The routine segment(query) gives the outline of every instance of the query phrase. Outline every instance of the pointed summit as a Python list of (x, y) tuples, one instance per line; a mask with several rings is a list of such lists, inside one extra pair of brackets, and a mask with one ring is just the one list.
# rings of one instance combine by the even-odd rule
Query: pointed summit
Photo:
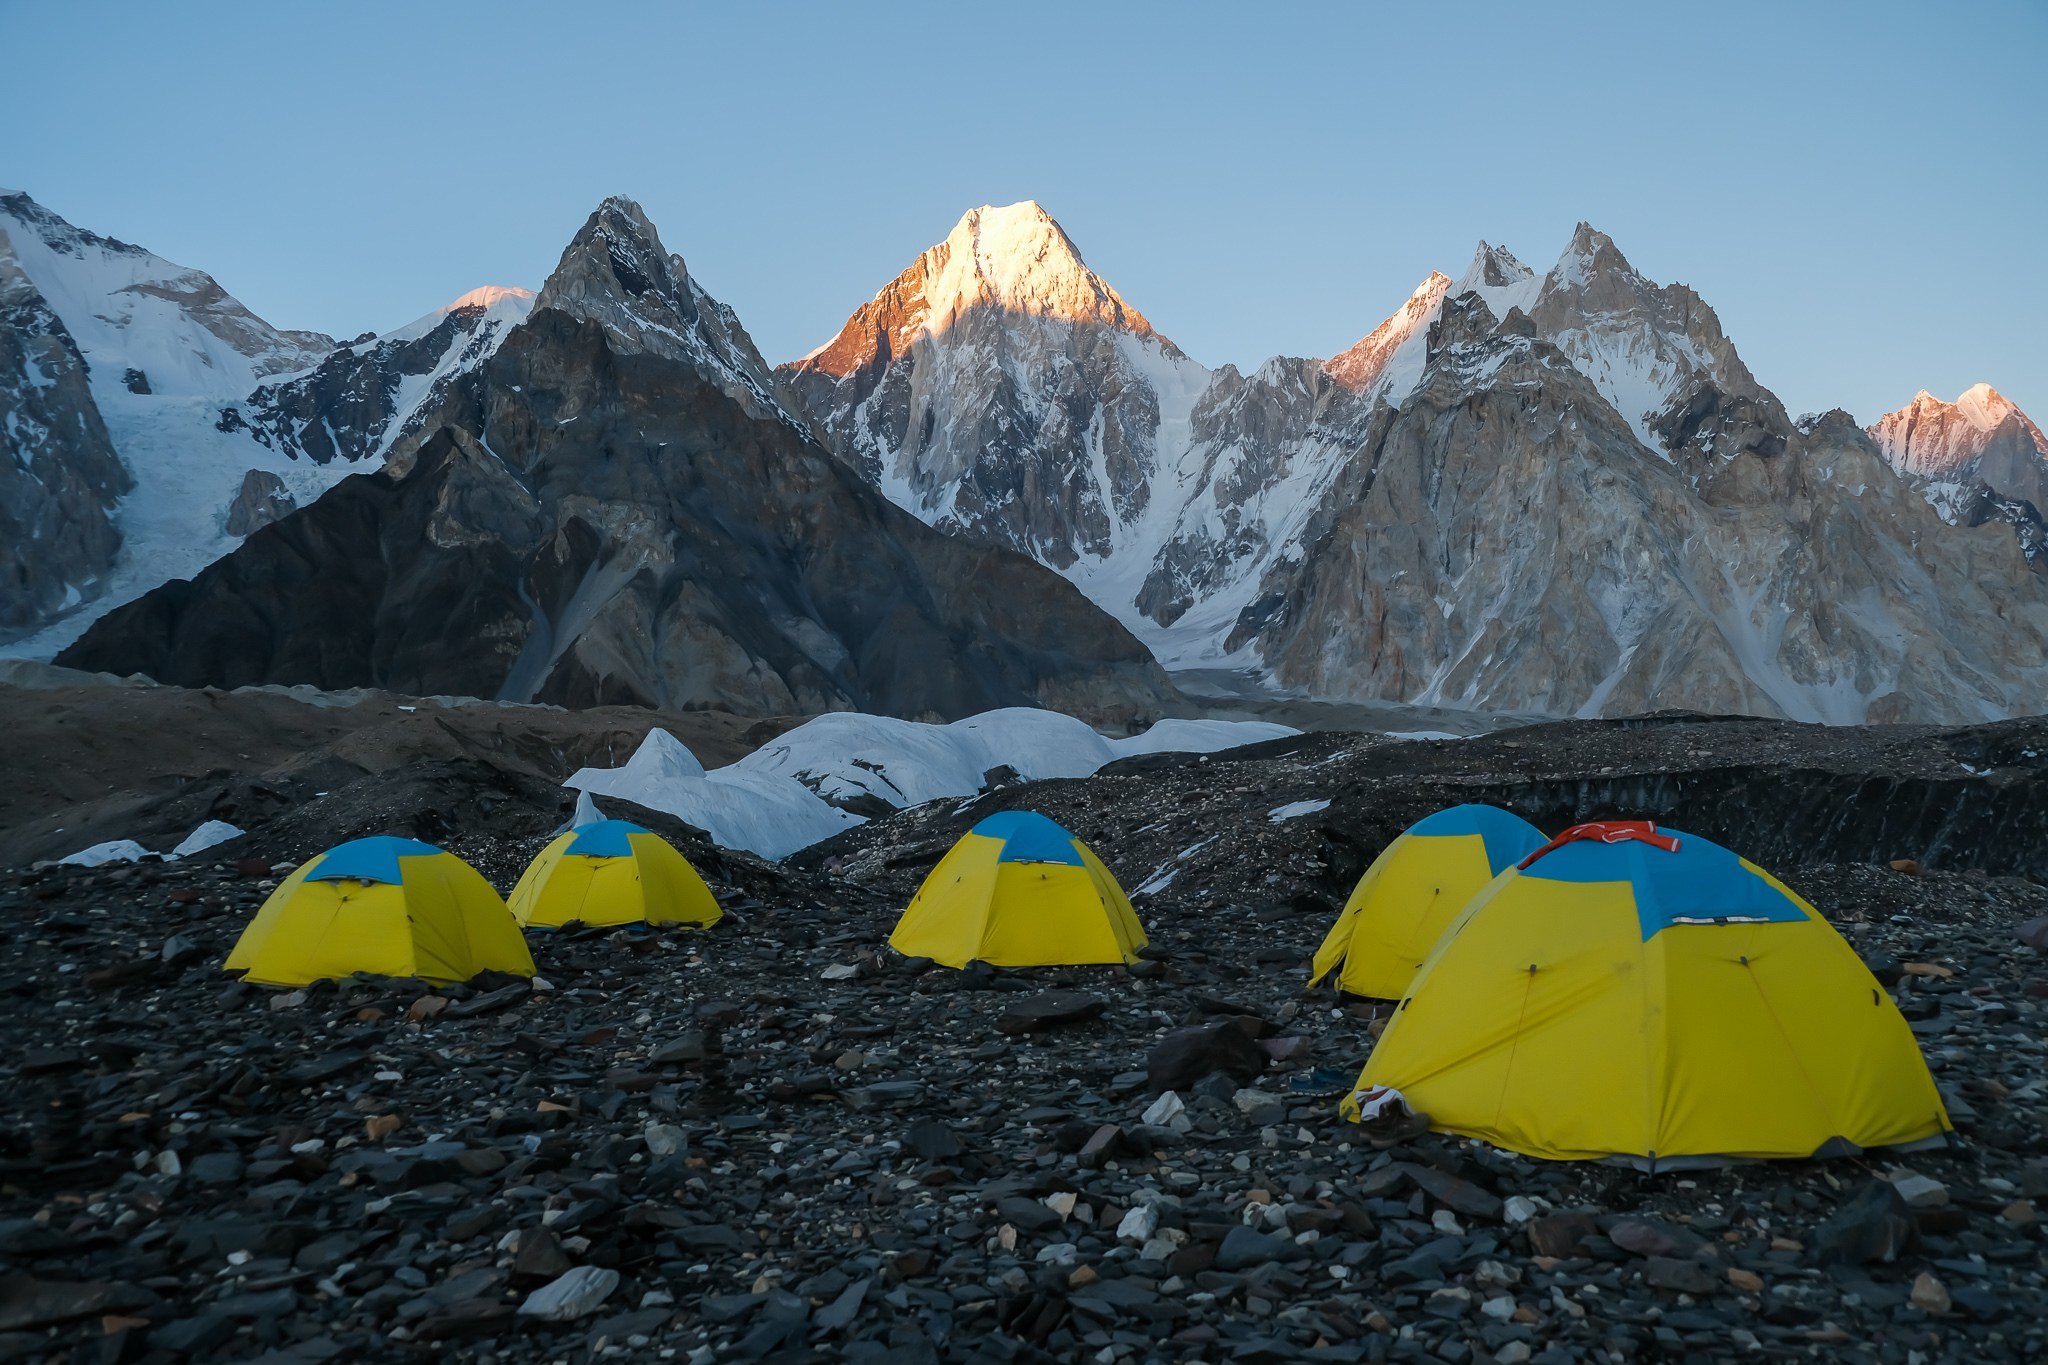
[(1145, 514), (1159, 460), (1178, 449), (1162, 432), (1177, 438), (1209, 373), (1184, 355), (1085, 263), (1067, 232), (1034, 200), (976, 208), (850, 316), (831, 341), (778, 371), (785, 391), (839, 455), (897, 503), (927, 521), (1029, 554), (1061, 570), (1110, 555)]
[(1866, 430), (1888, 459), (1901, 473), (1927, 481), (1979, 477), (2002, 495), (2038, 502), (2048, 493), (2048, 438), (2029, 416), (1989, 384), (1979, 382), (1948, 403), (1922, 388), (1905, 408), (1886, 414)]
[(732, 310), (708, 294), (691, 276), (682, 257), (666, 251), (652, 222), (636, 202), (619, 195), (605, 198), (573, 238), (531, 307), (535, 317), (552, 310), (602, 326), (613, 348), (623, 353), (650, 353), (688, 362), (706, 379), (743, 404), (752, 415), (788, 419), (774, 396), (775, 386), (767, 366)]
[(1626, 281), (1628, 285), (1647, 288), (1655, 287), (1635, 270), (1610, 236), (1582, 220), (1577, 224), (1573, 235), (1545, 282), (1546, 289), (1583, 288), (1596, 282), (1608, 280)]
[(1464, 274), (1448, 291), (1448, 296), (1455, 298), (1470, 292), (1479, 293), (1496, 317), (1504, 317), (1515, 307), (1529, 312), (1542, 285), (1542, 280), (1506, 248), (1494, 246), (1483, 240), (1478, 245), (1471, 263)]
[(606, 198), (573, 237), (536, 299), (536, 309), (559, 308), (572, 312), (589, 303), (605, 304), (657, 294), (683, 310), (683, 316), (694, 316), (694, 301), (685, 283), (689, 277), (681, 257), (667, 254), (653, 225), (637, 203), (618, 195)]
[(926, 327), (942, 332), (959, 313), (979, 307), (997, 307), (1009, 312), (1103, 326), (1141, 336), (1156, 336), (1151, 324), (1087, 266), (1074, 242), (1056, 220), (1034, 199), (1005, 206), (982, 206), (965, 213), (945, 240), (920, 258), (925, 270)]
[(1005, 206), (984, 205), (965, 212), (945, 239), (929, 249), (850, 317), (835, 338), (784, 368), (795, 374), (821, 374), (839, 379), (903, 353), (921, 337), (939, 337), (973, 315), (1032, 317), (1112, 330), (1154, 340), (1175, 358), (1182, 353), (1105, 281), (1088, 268), (1073, 240), (1036, 200), (1027, 200)]
[(1324, 368), (1333, 380), (1359, 394), (1371, 390), (1398, 405), (1421, 375), (1425, 358), (1427, 334), (1452, 282), (1440, 272), (1431, 272), (1398, 310), (1358, 343), (1325, 363)]

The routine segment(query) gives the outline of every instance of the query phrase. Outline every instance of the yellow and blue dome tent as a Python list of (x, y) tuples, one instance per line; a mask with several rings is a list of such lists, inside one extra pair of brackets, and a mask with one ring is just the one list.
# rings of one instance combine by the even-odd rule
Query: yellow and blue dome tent
[(1117, 880), (1086, 845), (1052, 820), (1032, 812), (1010, 811), (993, 814), (973, 826), (932, 870), (908, 906), (888, 941), (897, 951), (959, 969), (976, 960), (1003, 967), (1132, 963), (1147, 938)]
[(510, 912), (523, 927), (554, 928), (573, 923), (603, 927), (630, 923), (711, 925), (723, 915), (710, 889), (689, 861), (662, 837), (627, 820), (607, 819), (579, 825), (553, 839), (528, 866), (509, 897)]
[(1487, 805), (1465, 804), (1438, 811), (1411, 826), (1388, 845), (1363, 874), (1315, 956), (1309, 984), (1312, 988), (1335, 971), (1337, 988), (1348, 994), (1393, 1000), (1401, 997), (1442, 933), (1469, 900), (1495, 878), (1545, 843), (1546, 837), (1535, 825), (1508, 811)]
[(1440, 940), (1370, 1056), (1344, 1112), (1356, 1118), (1361, 1094), (1389, 1086), (1436, 1127), (1530, 1156), (1553, 1159), (1624, 1158), (1651, 1165), (1705, 1158), (1808, 1158), (1937, 1139), (1950, 1130), (1945, 1110), (1909, 1026), (1854, 951), (1814, 909), (1762, 869), (1704, 838), (1640, 822), (1602, 822), (1569, 829), (1476, 895)]
[(521, 932), (495, 889), (468, 863), (428, 843), (382, 835), (343, 843), (301, 866), (271, 894), (245, 929), (224, 966), (259, 984), (294, 986), (357, 974), (418, 978), (441, 984), (468, 980), (487, 969), (531, 978), (535, 968)]

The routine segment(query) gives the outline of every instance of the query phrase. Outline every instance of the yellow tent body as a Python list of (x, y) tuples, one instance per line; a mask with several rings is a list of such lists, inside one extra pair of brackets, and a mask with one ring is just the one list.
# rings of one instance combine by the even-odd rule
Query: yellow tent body
[(1424, 818), (1395, 839), (1365, 871), (1315, 956), (1309, 983), (1311, 988), (1335, 972), (1337, 987), (1346, 993), (1392, 1000), (1401, 997), (1442, 933), (1468, 901), (1496, 877), (1544, 844), (1546, 837), (1535, 826), (1508, 811), (1485, 805), (1458, 805)]
[(346, 842), (301, 866), (272, 893), (242, 933), (224, 966), (244, 973), (246, 981), (291, 987), (356, 974), (419, 978), (442, 984), (467, 980), (488, 969), (530, 978), (535, 968), (519, 927), (492, 886), (464, 861), (432, 845), (400, 838), (376, 837)]
[[(1422, 967), (1365, 1066), (1357, 1087), (1391, 1086), (1438, 1128), (1542, 1159), (1628, 1158), (1650, 1164), (1695, 1158), (1807, 1158), (1936, 1138), (1950, 1130), (1946, 1112), (1908, 1024), (1849, 945), (1813, 908), (1761, 869), (1703, 838), (1640, 822), (1577, 826), (1489, 885), (1463, 910)], [(1356, 1119), (1360, 1092), (1341, 1106)]]
[(1050, 819), (1036, 813), (1012, 811), (989, 816), (964, 835), (930, 873), (906, 909), (889, 941), (897, 951), (960, 969), (975, 960), (1005, 967), (1133, 962), (1147, 940), (1127, 897), (1113, 876), (1087, 846)]
[(509, 898), (510, 912), (523, 927), (554, 928), (573, 923), (604, 927), (631, 923), (711, 925), (723, 915), (708, 886), (687, 859), (664, 839), (640, 826), (622, 820), (604, 820), (578, 826), (552, 840), (526, 869)]

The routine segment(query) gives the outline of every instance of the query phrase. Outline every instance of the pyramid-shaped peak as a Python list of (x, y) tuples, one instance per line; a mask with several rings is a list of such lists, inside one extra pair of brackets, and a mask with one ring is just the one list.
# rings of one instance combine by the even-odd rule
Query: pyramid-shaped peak
[(965, 213), (945, 240), (927, 252), (911, 272), (922, 276), (923, 322), (941, 332), (958, 316), (976, 308), (995, 307), (1014, 313), (1099, 325), (1144, 336), (1157, 336), (1149, 322), (1086, 265), (1076, 245), (1057, 221), (1034, 199), (1005, 205), (983, 205)]
[(1582, 220), (1577, 225), (1570, 241), (1551, 272), (1552, 281), (1561, 286), (1582, 285), (1595, 276), (1606, 275), (1639, 278), (1637, 273), (1611, 237)]
[(1542, 279), (1504, 247), (1481, 240), (1464, 275), (1446, 290), (1448, 297), (1457, 298), (1469, 293), (1480, 294), (1495, 317), (1504, 317), (1518, 307), (1525, 312), (1533, 305), (1542, 285)]
[(955, 253), (967, 251), (987, 275), (1013, 275), (1035, 272), (1074, 274), (1086, 273), (1087, 268), (1076, 245), (1057, 221), (1034, 199), (1003, 206), (982, 205), (965, 214), (948, 237), (947, 246)]
[(606, 198), (590, 215), (571, 240), (535, 302), (536, 310), (562, 306), (572, 298), (635, 298), (651, 294), (688, 298), (687, 275), (679, 258), (669, 256), (653, 224), (635, 200), (615, 195)]
[(640, 205), (630, 198), (616, 195), (605, 198), (572, 240), (572, 246), (596, 240), (632, 243), (658, 252), (662, 250), (658, 232)]

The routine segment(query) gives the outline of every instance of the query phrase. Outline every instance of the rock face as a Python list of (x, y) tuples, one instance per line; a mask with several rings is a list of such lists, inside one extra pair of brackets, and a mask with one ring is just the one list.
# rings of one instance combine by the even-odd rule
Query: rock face
[(611, 199), (590, 217), (530, 313), (479, 368), (451, 382), (441, 405), (377, 475), (354, 477), (187, 582), (172, 583), (103, 619), (63, 659), (189, 683), (300, 682), (575, 703), (633, 702), (771, 714), (847, 708), (943, 719), (1022, 702), (1120, 721), (1155, 713), (1172, 689), (1140, 645), (1072, 588), (1024, 557), (936, 534), (868, 489), (775, 403), (770, 374), (728, 310), (706, 296), (632, 203)]
[(24, 632), (98, 592), (121, 544), (111, 516), (115, 500), (131, 486), (91, 393), (85, 362), (65, 325), (23, 270), (7, 235), (0, 230), (0, 432), (5, 432), (6, 448), (0, 452), (0, 641)]
[(230, 536), (244, 537), (286, 515), (298, 505), (277, 475), (264, 470), (249, 470), (227, 514), (226, 529)]
[(1868, 432), (1894, 468), (1917, 485), (1948, 523), (1973, 526), (1995, 521), (2011, 526), (2028, 558), (2039, 571), (2048, 572), (2048, 528), (2043, 525), (2043, 511), (2048, 508), (2048, 435), (2011, 401), (1988, 385), (1979, 383), (1950, 403), (1921, 390), (1906, 407), (1885, 415)]
[[(1676, 706), (1821, 720), (1974, 719), (2037, 709), (2044, 699), (2048, 600), (1994, 537), (1932, 517), (1854, 425), (1833, 414), (1802, 432), (1750, 371), (1695, 292), (1642, 277), (1607, 236), (1582, 223), (1553, 267), (1540, 274), (1486, 242), (1458, 282), (1433, 273), (1395, 314), (1350, 350), (1328, 361), (1276, 357), (1248, 376), (1228, 366), (1207, 376), (1187, 412), (1146, 406), (1167, 388), (1131, 379), (1131, 356), (1167, 357), (1170, 346), (1080, 260), (1065, 236), (1034, 206), (978, 211), (852, 319), (831, 344), (782, 372), (792, 394), (844, 458), (892, 498), (928, 521), (1039, 556), (1126, 623), (1170, 666), (1242, 666), (1319, 695), (1598, 715)], [(1005, 414), (1060, 413), (1088, 439), (1068, 440)], [(972, 247), (978, 290), (946, 283)], [(992, 215), (1046, 225), (1035, 233), (987, 231)], [(1003, 489), (1040, 516), (1004, 514), (987, 489)]]
[(1832, 413), (1774, 455), (1754, 448), (1707, 465), (1656, 459), (1561, 348), (1501, 325), (1476, 292), (1448, 302), (1431, 334), (1429, 364), (1400, 409), (1381, 408), (1357, 457), (1326, 493), (1302, 540), (1303, 554), (1266, 575), (1260, 607), (1241, 620), (1232, 647), (1252, 643), (1278, 678), (1324, 694), (1389, 696), (1489, 709), (1518, 704), (1562, 714), (1627, 714), (1673, 707), (1853, 723), (1914, 718), (1981, 719), (2038, 707), (2048, 676), (2048, 616), (2013, 545), (1995, 532), (1946, 529), (1846, 416)]
[[(1534, 334), (1556, 346), (1596, 387), (1646, 447), (1687, 465), (1695, 472), (1748, 451), (1771, 456), (1784, 450), (1793, 426), (1778, 399), (1758, 383), (1736, 353), (1711, 309), (1684, 285), (1659, 286), (1636, 272), (1607, 235), (1582, 222), (1556, 264), (1542, 279), (1508, 283), (1496, 300), (1521, 305), (1522, 291), (1533, 290), (1525, 309)], [(1467, 279), (1490, 272), (1497, 262), (1476, 259)], [(1496, 316), (1509, 319), (1512, 309), (1501, 308)]]
[(434, 411), (454, 379), (481, 364), (533, 306), (531, 290), (487, 286), (470, 292), (443, 308), (393, 332), (339, 347), (306, 372), (253, 389), (241, 402), (223, 409), (221, 421), (231, 426), (246, 423), (254, 440), (291, 458), (322, 464), (337, 461), (360, 464), (382, 459), (397, 439), (415, 433), (421, 413)]

